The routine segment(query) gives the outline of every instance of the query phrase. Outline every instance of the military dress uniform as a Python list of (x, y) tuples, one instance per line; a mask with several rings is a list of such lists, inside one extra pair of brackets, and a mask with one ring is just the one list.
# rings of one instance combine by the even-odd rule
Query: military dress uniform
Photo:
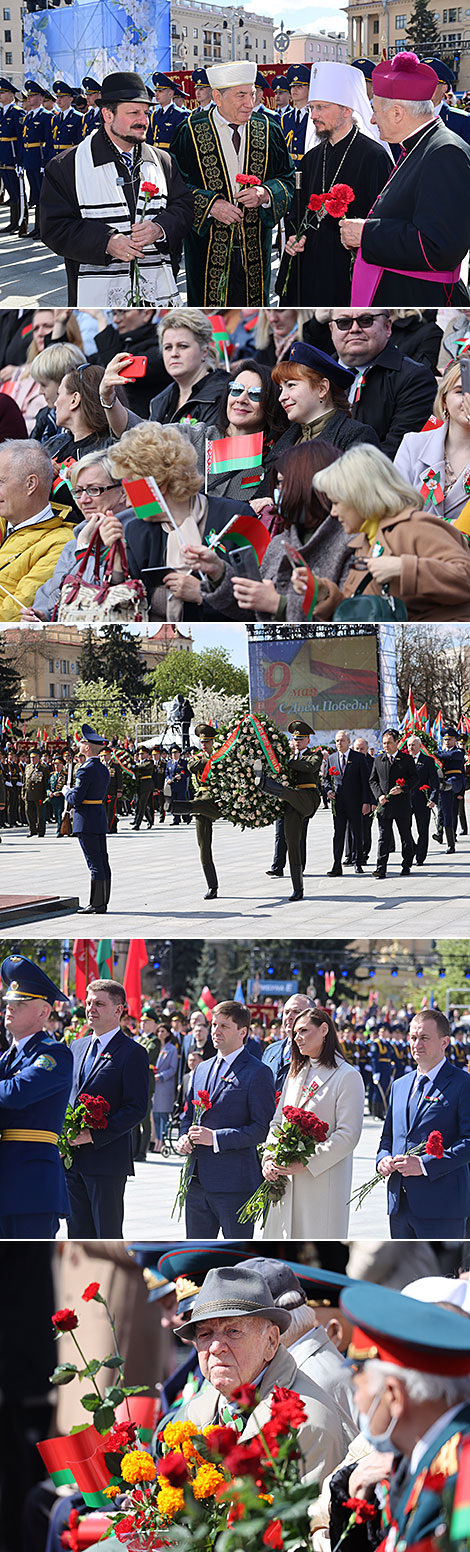
[[(82, 116), (82, 137), (85, 138), (93, 132), (93, 130), (99, 128), (101, 123), (101, 113), (100, 108), (95, 104), (93, 104), (85, 110)], [(85, 90), (91, 93), (101, 92), (101, 85), (92, 76), (87, 76), (82, 79), (82, 85)]]
[(455, 846), (457, 826), (457, 808), (458, 798), (465, 794), (465, 752), (456, 745), (453, 749), (441, 750), (439, 757), (442, 768), (440, 775), (440, 786), (439, 809), (448, 844), (448, 853), (455, 853)]
[(135, 769), (135, 776), (137, 792), (137, 803), (135, 817), (132, 828), (139, 831), (151, 797), (153, 788), (154, 770), (153, 762), (149, 753), (145, 759), (136, 762)]
[(30, 836), (45, 837), (45, 825), (44, 802), (47, 794), (48, 780), (46, 773), (41, 766), (30, 763), (24, 769), (23, 793)]
[(117, 760), (113, 758), (107, 767), (110, 779), (106, 802), (106, 813), (108, 829), (108, 833), (117, 833), (118, 813), (118, 802), (122, 796), (123, 788), (123, 777), (122, 770)]
[(107, 850), (107, 837), (106, 800), (110, 781), (108, 769), (99, 758), (104, 739), (86, 724), (82, 728), (83, 737), (97, 748), (97, 755), (91, 757), (78, 769), (73, 789), (66, 788), (67, 803), (74, 809), (73, 834), (77, 836), (91, 874), (90, 904), (86, 909), (86, 914), (101, 914), (106, 912), (111, 890), (111, 873)]
[(171, 799), (170, 810), (173, 814), (185, 816), (194, 816), (196, 820), (196, 831), (202, 868), (208, 887), (205, 899), (217, 898), (218, 888), (218, 880), (212, 854), (212, 833), (213, 823), (221, 817), (220, 810), (210, 794), (208, 786), (202, 783), (202, 776), (205, 770), (210, 764), (215, 731), (211, 724), (199, 723), (195, 728), (195, 735), (210, 742), (210, 750), (199, 750), (189, 761), (189, 770), (193, 791), (193, 798), (186, 800)]
[[(45, 162), (47, 163), (63, 151), (79, 144), (83, 137), (83, 122), (81, 114), (72, 107), (66, 110), (56, 108), (49, 116), (48, 137), (45, 152)], [(54, 83), (54, 89), (59, 90), (63, 83)]]
[[(255, 783), (267, 792), (280, 798), (284, 803), (284, 828), (293, 888), (291, 899), (299, 900), (303, 898), (302, 842), (303, 821), (316, 813), (321, 801), (320, 776), (323, 759), (321, 749), (307, 748), (300, 753), (291, 757), (287, 766), (288, 786), (284, 786), (267, 774), (264, 762), (259, 770), (260, 762), (254, 762)], [(288, 732), (310, 733), (314, 731), (303, 721), (293, 721), (288, 726)]]
[(146, 137), (147, 142), (163, 150), (169, 151), (173, 140), (181, 125), (186, 122), (187, 116), (183, 109), (179, 109), (172, 103), (166, 107), (154, 106), (150, 109), (148, 129)]
[[(38, 109), (31, 109), (26, 112), (23, 124), (23, 166), (28, 179), (30, 194), (30, 202), (35, 208), (35, 222), (34, 235), (39, 235), (38, 218), (38, 210), (43, 171), (46, 158), (46, 149), (49, 133), (50, 115), (41, 105)], [(29, 81), (24, 84), (26, 89), (32, 90), (35, 84)]]
[[(10, 224), (6, 231), (12, 232), (23, 226), (25, 215), (24, 185), (22, 176), (23, 162), (23, 130), (24, 112), (14, 101), (0, 108), (0, 177), (10, 198)], [(0, 89), (13, 90), (11, 83), (0, 77)]]
[[(57, 1146), (72, 1085), (73, 1061), (68, 1047), (41, 1029), (17, 1045), (14, 1040), (8, 1051), (0, 1057), (0, 1239), (50, 1239), (55, 1237), (61, 1216), (69, 1216), (69, 1200), (64, 1170)], [(42, 998), (52, 1006), (57, 999), (68, 1001), (59, 988), (31, 961), (21, 956), (11, 956), (2, 962), (1, 975), (8, 988), (5, 1001), (12, 1002)]]

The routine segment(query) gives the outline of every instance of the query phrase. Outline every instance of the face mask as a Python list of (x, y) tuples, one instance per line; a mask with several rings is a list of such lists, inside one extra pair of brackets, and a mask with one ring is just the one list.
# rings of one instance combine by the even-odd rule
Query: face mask
[(273, 496), (272, 498), (273, 504), (277, 511), (279, 511), (281, 507), (282, 497), (282, 491), (280, 487), (276, 486), (273, 492)]
[(378, 1453), (393, 1453), (397, 1455), (401, 1453), (394, 1443), (392, 1437), (397, 1419), (392, 1418), (388, 1427), (382, 1434), (373, 1434), (370, 1429), (370, 1422), (384, 1394), (383, 1389), (374, 1399), (366, 1413), (362, 1412), (358, 1414), (359, 1427), (363, 1436)]

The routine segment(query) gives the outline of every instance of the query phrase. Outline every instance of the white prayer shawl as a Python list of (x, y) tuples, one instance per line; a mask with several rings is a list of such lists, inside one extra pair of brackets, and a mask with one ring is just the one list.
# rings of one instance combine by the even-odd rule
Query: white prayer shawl
[[(98, 130), (78, 145), (75, 158), (76, 194), (83, 219), (96, 219), (109, 222), (113, 231), (130, 237), (132, 221), (124, 191), (123, 180), (114, 161), (95, 167), (92, 151), (93, 141)], [(97, 306), (106, 307), (127, 305), (131, 299), (131, 264), (114, 258), (108, 266), (80, 264), (77, 300), (78, 307)], [(153, 303), (163, 307), (179, 305), (180, 299), (169, 259), (152, 244), (142, 250), (142, 256), (138, 259), (142, 305)], [(167, 181), (161, 161), (155, 148), (145, 144), (140, 167), (140, 185), (136, 208), (136, 221), (145, 219), (158, 220), (158, 212), (166, 207), (168, 192)], [(144, 181), (156, 185), (157, 193), (149, 199), (141, 192)]]

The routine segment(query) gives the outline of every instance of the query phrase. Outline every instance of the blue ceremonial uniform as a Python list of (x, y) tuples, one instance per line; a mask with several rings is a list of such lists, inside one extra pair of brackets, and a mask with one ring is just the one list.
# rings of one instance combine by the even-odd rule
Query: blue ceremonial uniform
[(305, 148), (306, 133), (309, 120), (308, 110), (293, 107), (284, 111), (281, 115), (281, 127), (286, 140), (287, 147), (295, 163), (301, 161)]
[[(453, 834), (455, 846), (455, 836), (457, 825), (457, 799), (465, 793), (465, 752), (457, 746), (452, 749), (441, 749), (439, 757), (442, 767), (440, 790), (440, 808), (443, 822), (448, 838)], [(448, 844), (452, 846), (450, 839)]]
[(43, 168), (45, 164), (46, 148), (49, 133), (50, 115), (43, 107), (27, 111), (23, 124), (23, 165), (28, 178), (30, 189), (31, 203), (37, 206), (39, 202)]
[(12, 203), (12, 216), (14, 206), (19, 207), (20, 201), (20, 183), (17, 170), (23, 167), (23, 125), (24, 115), (22, 110), (13, 102), (0, 109), (0, 175)]
[(169, 151), (173, 140), (178, 130), (187, 119), (186, 113), (172, 103), (165, 107), (153, 106), (150, 111), (148, 129), (146, 137), (147, 142), (163, 150)]
[(95, 106), (90, 106), (81, 117), (82, 121), (82, 138), (84, 139), (96, 129), (100, 127), (101, 119), (101, 113), (99, 108)]
[(122, 1238), (123, 1199), (126, 1178), (134, 1173), (132, 1154), (132, 1130), (144, 1120), (147, 1111), (149, 1092), (149, 1060), (147, 1050), (117, 1029), (107, 1044), (100, 1048), (91, 1068), (87, 1072), (87, 1056), (92, 1044), (92, 1037), (86, 1036), (73, 1042), (73, 1081), (71, 1102), (74, 1106), (84, 1093), (104, 1098), (110, 1106), (106, 1129), (93, 1131), (93, 1141), (78, 1146), (68, 1178), (71, 1204), (70, 1238)]
[(105, 803), (110, 781), (109, 769), (94, 755), (77, 772), (74, 787), (68, 799), (69, 804), (74, 808), (73, 834), (77, 835), (93, 879), (105, 880), (111, 877), (107, 851), (107, 823)]
[[(0, 1151), (0, 1239), (55, 1238), (61, 1216), (68, 1216), (70, 1204), (63, 1167), (55, 1139), (61, 1132), (72, 1083), (73, 1061), (68, 1047), (41, 1030), (17, 1047), (13, 1045), (0, 1059), (0, 1121), (2, 1132)], [(9, 1137), (13, 1131), (38, 1133), (37, 1138)], [(51, 1141), (41, 1139), (43, 1131), (51, 1134)]]
[(381, 1119), (385, 1115), (389, 1091), (392, 1080), (394, 1063), (391, 1043), (388, 1039), (378, 1038), (370, 1042), (369, 1049), (371, 1064), (371, 1073), (372, 1077), (371, 1092), (369, 1101), (372, 1114)]
[(49, 116), (48, 136), (45, 153), (46, 164), (61, 152), (80, 143), (83, 137), (82, 132), (82, 117), (75, 109), (71, 108), (66, 111), (56, 109)]
[(444, 102), (440, 105), (439, 115), (443, 124), (450, 130), (461, 138), (465, 143), (470, 144), (470, 115), (464, 111), (451, 108)]

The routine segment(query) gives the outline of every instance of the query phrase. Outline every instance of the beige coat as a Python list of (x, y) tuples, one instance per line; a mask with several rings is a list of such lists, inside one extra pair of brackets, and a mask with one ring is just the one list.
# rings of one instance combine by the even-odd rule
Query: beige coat
[[(443, 621), (470, 619), (470, 550), (466, 535), (429, 511), (408, 508), (395, 516), (384, 518), (379, 526), (375, 542), (382, 545), (384, 557), (401, 557), (401, 579), (395, 578), (390, 584), (390, 595), (403, 597), (410, 621), (432, 620)], [(322, 577), (319, 603), (315, 611), (315, 618), (331, 620), (341, 600), (352, 597), (364, 576), (364, 570), (353, 569), (354, 561), (341, 590), (333, 583)], [(348, 541), (355, 559), (367, 561), (372, 551), (365, 533), (357, 533)], [(371, 581), (365, 590), (366, 594), (381, 595), (381, 585)]]
[(328, 1124), (329, 1132), (325, 1142), (318, 1145), (303, 1173), (288, 1178), (285, 1195), (279, 1205), (271, 1208), (262, 1237), (273, 1240), (347, 1238), (349, 1221), (349, 1200), (351, 1193), (353, 1151), (361, 1136), (364, 1110), (364, 1085), (359, 1071), (340, 1058), (336, 1068), (327, 1068), (313, 1061), (294, 1078), (287, 1077), (267, 1140), (272, 1141), (285, 1104), (296, 1106), (301, 1102), (302, 1091), (315, 1079), (319, 1086), (305, 1106), (306, 1112), (313, 1112)]
[[(325, 1477), (335, 1470), (344, 1454), (342, 1423), (339, 1409), (328, 1400), (323, 1390), (307, 1375), (297, 1367), (294, 1357), (280, 1345), (274, 1357), (267, 1367), (259, 1385), (261, 1399), (246, 1424), (240, 1438), (247, 1441), (253, 1438), (269, 1419), (271, 1396), (275, 1385), (288, 1388), (300, 1395), (308, 1411), (308, 1421), (299, 1428), (299, 1443), (304, 1462), (302, 1480), (322, 1483)], [(218, 1418), (220, 1393), (207, 1382), (198, 1394), (187, 1404), (184, 1415), (201, 1429)]]

